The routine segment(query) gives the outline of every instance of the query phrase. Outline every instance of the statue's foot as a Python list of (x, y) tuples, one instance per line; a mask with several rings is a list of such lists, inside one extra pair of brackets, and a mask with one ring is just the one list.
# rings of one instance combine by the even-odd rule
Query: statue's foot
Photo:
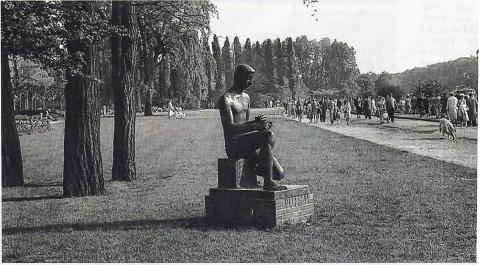
[(287, 187), (282, 185), (280, 185), (273, 181), (265, 181), (263, 187), (264, 190), (274, 191), (278, 191), (287, 190)]

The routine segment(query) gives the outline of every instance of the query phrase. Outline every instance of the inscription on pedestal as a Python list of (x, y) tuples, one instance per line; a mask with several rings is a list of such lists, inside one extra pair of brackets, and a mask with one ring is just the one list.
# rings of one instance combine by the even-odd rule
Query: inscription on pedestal
[(211, 221), (222, 222), (248, 224), (256, 224), (264, 226), (277, 226), (287, 224), (306, 223), (312, 216), (314, 211), (313, 196), (306, 185), (287, 185), (287, 190), (283, 191), (267, 191), (260, 189), (224, 189), (218, 188), (210, 189), (210, 193), (206, 198), (206, 211), (207, 219)]

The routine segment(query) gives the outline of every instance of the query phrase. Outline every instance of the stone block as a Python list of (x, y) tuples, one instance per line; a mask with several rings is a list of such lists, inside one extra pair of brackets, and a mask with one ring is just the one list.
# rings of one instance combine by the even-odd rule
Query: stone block
[(225, 188), (211, 188), (205, 199), (206, 205), (206, 216), (208, 221), (244, 224), (251, 224), (265, 226), (277, 226), (285, 224), (290, 224), (303, 223), (310, 219), (313, 214), (313, 196), (310, 192), (308, 186), (302, 185), (287, 185), (287, 190), (281, 191), (266, 191), (261, 189)]
[(218, 158), (218, 188), (235, 188), (240, 187), (239, 183), (241, 178), (244, 159), (238, 159)]

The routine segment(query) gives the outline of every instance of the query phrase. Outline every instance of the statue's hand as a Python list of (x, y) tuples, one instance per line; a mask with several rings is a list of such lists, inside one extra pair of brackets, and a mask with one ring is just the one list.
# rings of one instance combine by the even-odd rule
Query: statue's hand
[(265, 126), (267, 130), (273, 127), (273, 122), (269, 121), (265, 124), (267, 125)]
[(267, 119), (265, 115), (264, 114), (260, 114), (256, 116), (255, 119), (256, 121), (267, 122)]

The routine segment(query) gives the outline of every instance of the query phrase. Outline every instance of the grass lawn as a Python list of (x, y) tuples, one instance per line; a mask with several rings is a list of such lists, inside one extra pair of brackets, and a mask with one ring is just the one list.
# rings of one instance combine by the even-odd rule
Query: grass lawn
[(137, 117), (137, 181), (129, 182), (111, 182), (113, 118), (103, 118), (101, 135), (103, 159), (107, 193), (102, 196), (62, 199), (63, 135), (63, 123), (53, 125), (55, 130), (42, 135), (21, 136), (26, 186), (2, 189), (2, 262), (476, 262), (476, 170), (424, 157), (336, 134), (288, 120), (275, 120), (276, 145), (274, 151), (288, 173), (284, 184), (309, 184), (315, 200), (315, 212), (311, 224), (267, 229), (248, 227), (214, 226), (204, 223), (204, 196), (208, 194), (208, 189), (216, 186), (216, 158), (225, 157), (221, 127), (217, 112), (205, 112), (189, 113), (188, 119), (170, 120), (163, 116)]

